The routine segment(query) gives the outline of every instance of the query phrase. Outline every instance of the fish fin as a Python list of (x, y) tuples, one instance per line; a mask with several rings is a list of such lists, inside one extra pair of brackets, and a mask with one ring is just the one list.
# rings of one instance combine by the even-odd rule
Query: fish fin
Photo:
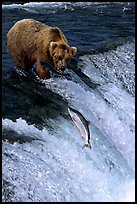
[(91, 123), (90, 121), (86, 120), (86, 122), (89, 126)]
[(83, 148), (88, 147), (88, 148), (92, 149), (91, 144), (89, 143), (85, 143), (83, 146)]

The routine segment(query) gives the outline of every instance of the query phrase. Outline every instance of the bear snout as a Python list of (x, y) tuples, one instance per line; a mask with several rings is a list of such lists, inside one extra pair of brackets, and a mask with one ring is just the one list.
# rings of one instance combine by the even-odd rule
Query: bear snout
[(62, 74), (65, 70), (66, 67), (64, 66), (60, 66), (62, 67), (55, 68), (58, 73)]
[(65, 71), (65, 68), (67, 67), (63, 66), (61, 67), (61, 71)]
[(57, 59), (54, 63), (54, 66), (56, 70), (60, 73), (63, 73), (61, 72), (65, 71), (65, 69), (67, 65), (66, 61), (65, 60), (64, 58), (63, 60), (61, 60), (57, 61)]

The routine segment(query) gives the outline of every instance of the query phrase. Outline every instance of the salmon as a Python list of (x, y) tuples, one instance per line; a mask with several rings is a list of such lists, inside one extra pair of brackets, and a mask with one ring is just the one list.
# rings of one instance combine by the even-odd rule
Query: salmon
[(72, 109), (74, 108), (69, 107), (68, 110), (68, 112), (71, 118), (75, 124), (81, 136), (81, 137), (85, 139), (85, 142), (84, 147), (87, 147), (91, 148), (90, 139), (90, 134), (89, 125), (89, 121), (87, 121), (81, 113), (76, 110)]

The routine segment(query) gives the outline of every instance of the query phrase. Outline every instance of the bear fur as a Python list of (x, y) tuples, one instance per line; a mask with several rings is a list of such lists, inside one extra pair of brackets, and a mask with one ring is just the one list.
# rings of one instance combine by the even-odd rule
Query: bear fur
[(6, 42), (7, 44), (7, 49), (10, 55), (16, 63), (17, 67), (25, 71), (27, 71), (32, 68), (32, 67), (35, 63), (36, 69), (36, 74), (42, 79), (46, 79), (50, 77), (49, 70), (42, 66), (41, 61), (44, 61), (51, 64), (57, 72), (62, 73), (64, 73), (63, 72), (70, 61), (70, 60), (75, 54), (78, 48), (69, 46), (66, 38), (59, 28), (57, 27), (51, 27), (33, 19), (24, 19), (15, 23), (13, 27), (11, 28), (7, 34)]

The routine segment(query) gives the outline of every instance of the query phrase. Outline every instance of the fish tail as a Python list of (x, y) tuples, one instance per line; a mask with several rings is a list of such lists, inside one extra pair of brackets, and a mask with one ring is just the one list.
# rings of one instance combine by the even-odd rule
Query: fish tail
[(90, 143), (85, 143), (83, 146), (84, 147), (82, 148), (87, 147), (91, 149), (92, 148)]

